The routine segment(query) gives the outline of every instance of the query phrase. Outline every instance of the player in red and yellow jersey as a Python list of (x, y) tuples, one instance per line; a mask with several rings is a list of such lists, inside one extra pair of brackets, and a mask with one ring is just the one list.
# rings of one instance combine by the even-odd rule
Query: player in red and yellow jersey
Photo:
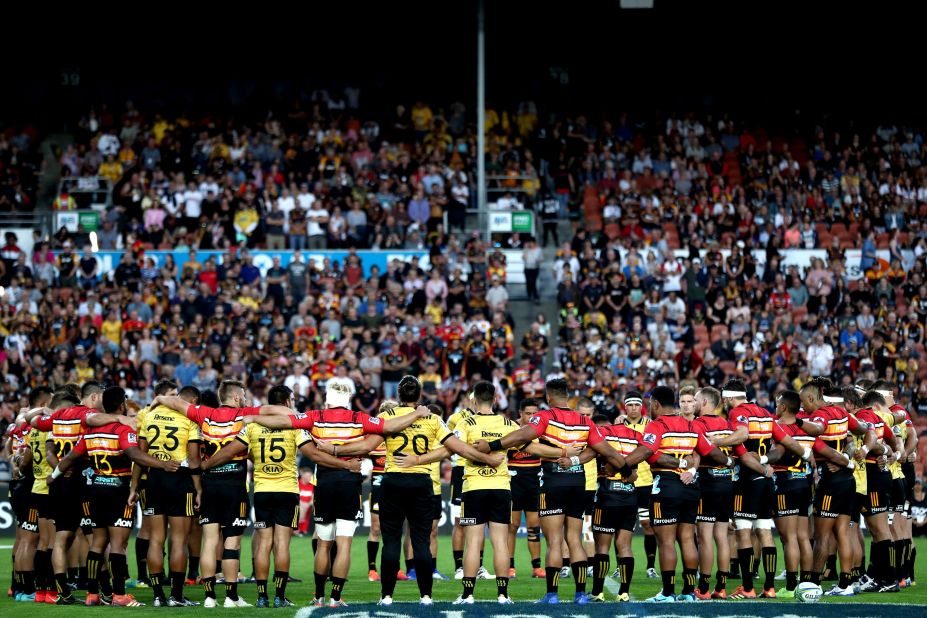
[[(52, 505), (51, 513), (56, 529), (52, 560), (57, 593), (51, 597), (46, 596), (46, 601), (64, 605), (76, 603), (67, 584), (68, 550), (79, 526), (89, 539), (93, 525), (90, 509), (90, 502), (83, 473), (86, 468), (81, 464), (79, 472), (72, 469), (61, 480), (49, 487), (49, 499)], [(88, 429), (116, 422), (134, 427), (134, 421), (125, 416), (101, 413), (103, 388), (98, 382), (88, 381), (79, 389), (80, 404), (55, 410), (39, 409), (30, 411), (25, 418), (34, 427), (49, 434), (46, 444), (46, 458), (49, 465), (53, 467), (74, 448), (75, 444)], [(112, 592), (108, 580), (102, 584), (104, 594), (108, 595)]]
[[(618, 546), (618, 567), (620, 587), (617, 597), (618, 601), (630, 601), (630, 587), (634, 569), (634, 559), (631, 544), (633, 531), (637, 521), (637, 499), (635, 486), (636, 466), (617, 472), (604, 463), (600, 468), (595, 506), (592, 518), (592, 528), (595, 546), (595, 553), (591, 561), (593, 569), (593, 584), (590, 602), (604, 602), (604, 584), (610, 569), (610, 552), (613, 542)], [(624, 456), (630, 455), (640, 444), (641, 434), (625, 425), (609, 425), (607, 416), (593, 416), (593, 422), (597, 425), (607, 444)]]
[(646, 459), (654, 472), (654, 482), (651, 498), (651, 522), (654, 527), (660, 549), (659, 555), (663, 586), (660, 592), (646, 602), (675, 602), (675, 572), (677, 561), (676, 542), (678, 538), (682, 555), (684, 583), (679, 600), (696, 600), (694, 596), (698, 566), (698, 555), (695, 543), (695, 525), (700, 494), (697, 474), (690, 471), (704, 457), (729, 466), (734, 462), (719, 449), (714, 446), (685, 419), (674, 412), (675, 393), (667, 387), (659, 386), (652, 390), (649, 408), (654, 420), (649, 423), (640, 445), (625, 461), (630, 466)]
[[(104, 560), (104, 552), (109, 545), (108, 559), (113, 579), (113, 606), (135, 607), (143, 605), (125, 592), (125, 582), (128, 577), (126, 554), (127, 543), (134, 524), (134, 503), (130, 498), (130, 480), (133, 463), (175, 473), (181, 463), (174, 460), (163, 461), (147, 455), (138, 448), (137, 434), (124, 423), (112, 423), (89, 430), (80, 437), (66, 457), (61, 459), (48, 479), (50, 484), (83, 457), (88, 457), (94, 473), (90, 490), (91, 515), (94, 528), (87, 559), (88, 593), (86, 605), (101, 605), (98, 580), (99, 572)], [(111, 387), (102, 393), (102, 405), (107, 414), (125, 415), (127, 396), (121, 387)]]
[(565, 538), (570, 553), (576, 586), (575, 603), (586, 604), (590, 598), (585, 591), (587, 562), (582, 540), (582, 526), (586, 503), (586, 476), (583, 464), (598, 455), (604, 456), (617, 469), (624, 468), (624, 460), (615, 450), (606, 444), (603, 437), (590, 419), (566, 408), (569, 400), (569, 387), (565, 379), (552, 379), (546, 385), (547, 400), (550, 408), (530, 417), (525, 426), (499, 440), (474, 444), (481, 451), (505, 450), (537, 440), (542, 444), (559, 448), (564, 456), (568, 454), (567, 447), (590, 448), (581, 461), (579, 455), (574, 455), (565, 468), (563, 459), (558, 460), (542, 458), (542, 476), (539, 506), (541, 525), (547, 544), (546, 576), (547, 591), (541, 603), (558, 603), (559, 574), (562, 564), (562, 545)]
[[(815, 516), (813, 565), (810, 573), (801, 579), (820, 585), (821, 576), (831, 545), (831, 535), (836, 538), (838, 555), (840, 560), (840, 579), (836, 587), (843, 591), (850, 590), (850, 570), (852, 561), (853, 543), (851, 538), (850, 517), (854, 495), (856, 490), (853, 472), (844, 468), (834, 471), (823, 465), (819, 466), (820, 478), (815, 494), (814, 509)], [(882, 447), (876, 443), (875, 435), (843, 408), (824, 399), (834, 394), (840, 395), (839, 389), (834, 389), (828, 379), (816, 378), (803, 385), (800, 392), (802, 407), (808, 415), (808, 419), (798, 419), (795, 423), (809, 435), (820, 437), (823, 442), (838, 452), (843, 452), (847, 445), (850, 432), (865, 436), (863, 445), (859, 450), (863, 455), (876, 449), (881, 453)]]
[[(811, 464), (796, 454), (783, 452), (780, 458), (774, 460), (774, 454), (770, 456), (775, 471), (776, 487), (774, 515), (775, 524), (782, 540), (786, 573), (786, 586), (777, 592), (777, 596), (791, 599), (798, 584), (799, 566), (804, 573), (811, 570), (813, 557), (809, 534), (808, 517), (813, 491), (813, 474)], [(841, 467), (855, 467), (845, 455), (826, 446), (820, 439), (807, 435), (797, 424), (798, 418), (808, 418), (801, 410), (801, 401), (798, 392), (786, 390), (778, 394), (776, 400), (776, 410), (779, 426), (791, 437), (802, 446), (810, 449), (822, 459), (822, 465)]]
[[(772, 598), (776, 596), (775, 579), (778, 556), (772, 534), (774, 523), (772, 518), (775, 487), (771, 470), (755, 472), (741, 467), (734, 482), (734, 501), (733, 514), (738, 546), (738, 559), (741, 566), (742, 583), (730, 597), (735, 599), (755, 598), (752, 566), (755, 560), (753, 540), (755, 532), (761, 546), (761, 557), (766, 577), (764, 583), (762, 596)], [(741, 380), (729, 380), (722, 389), (722, 398), (727, 411), (732, 432), (729, 436), (716, 438), (712, 441), (719, 446), (743, 446), (743, 451), (738, 452), (743, 463), (743, 452), (752, 453), (765, 465), (768, 461), (776, 442), (795, 454), (809, 460), (812, 452), (788, 436), (776, 423), (775, 418), (768, 410), (747, 401), (746, 387)]]
[[(512, 507), (512, 515), (509, 540), (509, 547), (511, 559), (510, 578), (515, 576), (515, 566), (514, 562), (516, 534), (521, 522), (523, 512), (527, 531), (527, 544), (531, 560), (532, 578), (542, 578), (546, 575), (540, 565), (541, 532), (538, 508), (540, 489), (541, 459), (537, 456), (523, 449), (521, 450), (510, 450), (508, 454), (508, 467), (511, 475)], [(538, 400), (531, 398), (525, 398), (519, 404), (519, 424), (524, 426), (532, 416), (538, 413)]]

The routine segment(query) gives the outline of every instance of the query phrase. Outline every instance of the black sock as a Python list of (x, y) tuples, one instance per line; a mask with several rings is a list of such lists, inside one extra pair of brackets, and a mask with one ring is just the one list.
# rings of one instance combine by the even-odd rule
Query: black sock
[(510, 569), (515, 569), (515, 559), (513, 555), (511, 558), (510, 556)]
[(740, 566), (744, 591), (749, 592), (753, 590), (754, 586), (752, 574), (753, 548), (751, 547), (738, 550), (738, 558), (740, 562)]
[(497, 576), (496, 578), (497, 594), (503, 596), (508, 597), (508, 590), (509, 578)]
[(675, 571), (661, 571), (662, 581), (663, 582), (662, 593), (665, 596), (675, 596)]
[(276, 571), (274, 574), (274, 578), (275, 596), (280, 599), (285, 599), (286, 584), (288, 583), (289, 575), (288, 571)]
[(455, 569), (459, 569), (463, 567), (463, 556), (464, 552), (461, 550), (453, 550), (452, 553), (454, 561)]
[(88, 551), (86, 562), (87, 566), (87, 590), (88, 594), (99, 594), (99, 582), (98, 580), (101, 566), (104, 556), (100, 553), (92, 551)]
[(610, 567), (610, 558), (609, 554), (596, 554), (592, 557), (591, 564), (593, 568), (593, 583), (591, 593), (594, 596), (601, 594), (603, 592), (605, 579), (608, 575), (608, 571)]
[(332, 577), (331, 599), (334, 601), (340, 600), (344, 584), (346, 580), (343, 578), (336, 577)]
[(34, 554), (34, 569), (36, 590), (46, 590), (45, 586), (44, 563), (44, 551), (40, 550), (36, 550)]
[(368, 541), (367, 544), (368, 570), (372, 571), (376, 571), (376, 560), (379, 548), (379, 541)]
[(463, 591), (461, 597), (466, 598), (472, 596), (475, 588), (476, 577), (464, 577), (462, 581), (463, 585)]
[(35, 583), (35, 570), (30, 571), (23, 571), (21, 574), (21, 578), (22, 592), (26, 594), (33, 594), (36, 592)]
[(847, 572), (841, 572), (839, 575), (838, 587), (844, 589), (848, 588), (851, 584), (850, 579), (850, 574)]
[(256, 579), (256, 583), (257, 593), (258, 598), (268, 599), (267, 586), (267, 580)]
[(237, 581), (233, 582), (234, 583), (225, 582), (226, 597), (232, 599), (233, 601), (237, 601), (239, 597), (238, 598), (237, 585)]
[(728, 570), (729, 577), (733, 577), (735, 578), (740, 576), (740, 560), (738, 556), (732, 555), (730, 563), (729, 572)]
[(587, 567), (587, 563), (584, 559), (583, 561), (573, 562), (571, 566), (575, 583), (575, 589), (577, 593), (585, 592), (586, 587)]
[(189, 561), (187, 574), (187, 578), (195, 581), (199, 574), (200, 556), (190, 556), (188, 560)]
[(85, 565), (77, 566), (76, 573), (76, 579), (81, 586), (86, 586), (87, 580), (87, 570)]
[(222, 563), (221, 560), (216, 560), (215, 573), (219, 575), (223, 575)]
[(698, 590), (700, 594), (707, 594), (710, 588), (710, 574), (699, 572)]
[(697, 581), (697, 569), (688, 569), (684, 568), (682, 573), (684, 580), (682, 591), (682, 595), (690, 595), (694, 593)]
[(916, 547), (912, 543), (909, 555), (909, 559), (908, 561), (909, 567), (908, 569), (910, 578), (914, 579), (916, 559)]
[(57, 594), (61, 597), (67, 598), (71, 596), (70, 588), (68, 585), (68, 577), (66, 573), (55, 573), (54, 578)]
[(138, 580), (144, 580), (148, 578), (147, 565), (147, 556), (149, 545), (149, 540), (145, 539), (137, 538), (135, 544), (135, 554)]
[(826, 564), (825, 569), (827, 573), (825, 580), (835, 580), (837, 577), (837, 558), (836, 554), (829, 554)]
[[(110, 577), (111, 575), (111, 571), (106, 569), (106, 563), (102, 563), (98, 579), (101, 595), (107, 596), (107, 597), (112, 595), (114, 591)], [(127, 561), (126, 559), (125, 574), (123, 578), (123, 592), (119, 593), (124, 595), (124, 582), (128, 577), (128, 570)], [(110, 560), (110, 570), (112, 567), (112, 560)]]
[(715, 591), (720, 592), (726, 589), (727, 580), (730, 573), (723, 571), (716, 571), (716, 580)]
[(798, 582), (798, 573), (793, 571), (786, 571), (786, 590), (790, 591), (794, 591), (797, 586)]
[(775, 588), (775, 580), (777, 565), (777, 552), (775, 547), (762, 547), (762, 557), (765, 576), (764, 586), (764, 590), (773, 589)]
[(484, 552), (482, 549), (480, 552), (480, 567), (483, 567), (484, 561)]
[(912, 539), (905, 539), (902, 541), (904, 550), (902, 556), (903, 572), (900, 577), (905, 578), (913, 577), (913, 572), (910, 567), (912, 543)]
[(409, 573), (410, 571), (414, 570), (414, 559), (406, 559), (405, 562), (406, 569), (406, 573)]
[(183, 592), (186, 579), (184, 571), (169, 572), (171, 583), (171, 596), (178, 600), (183, 600)]
[(560, 568), (548, 566), (545, 569), (547, 592), (556, 594), (558, 591)]
[[(11, 573), (11, 582), (10, 587), (13, 593), (13, 596), (20, 592), (20, 572), (13, 570)], [(13, 560), (15, 566), (15, 557)]]
[(531, 558), (531, 563), (532, 569), (536, 569), (541, 567), (541, 559), (539, 558), (533, 558), (532, 560)]
[(619, 570), (620, 585), (619, 594), (625, 593), (629, 593), (635, 566), (635, 557), (620, 557), (618, 562)]
[(101, 569), (100, 578), (101, 591), (108, 596), (109, 576), (112, 575), (112, 593), (121, 596), (125, 595), (125, 583), (128, 578), (128, 569), (127, 558), (125, 554), (116, 554), (111, 552), (109, 556), (110, 573), (108, 574)]
[(313, 554), (314, 556), (317, 552), (318, 544), (318, 539), (314, 537), (311, 541), (311, 545)]
[(155, 572), (149, 574), (150, 585), (153, 591), (154, 597), (163, 600), (161, 601), (166, 601), (163, 589), (164, 577), (164, 572), (153, 573)]
[(562, 561), (562, 567), (569, 567), (571, 566), (571, 562), (569, 558), (563, 558)]
[(895, 580), (900, 579), (904, 577), (903, 572), (903, 554), (904, 550), (903, 545), (903, 541), (894, 541), (892, 548), (892, 561), (895, 568)]
[(650, 535), (644, 534), (644, 545), (647, 564), (647, 568), (650, 569), (655, 567), (655, 560), (657, 548), (657, 543), (655, 535), (651, 534)]
[(819, 585), (821, 584), (822, 577), (822, 573), (815, 571), (810, 571), (802, 575), (802, 581), (807, 581)]
[(321, 574), (315, 571), (314, 576), (315, 586), (314, 597), (318, 599), (324, 599), (325, 595), (325, 586), (327, 578), (327, 574)]
[(215, 591), (216, 577), (212, 576), (213, 577), (206, 577), (202, 579), (202, 584), (204, 589), (205, 597), (215, 599), (216, 595)]

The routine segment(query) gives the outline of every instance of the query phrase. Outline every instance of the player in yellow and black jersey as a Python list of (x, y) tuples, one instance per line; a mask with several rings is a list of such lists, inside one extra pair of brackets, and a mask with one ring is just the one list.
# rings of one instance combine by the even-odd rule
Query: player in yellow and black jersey
[[(657, 542), (650, 520), (649, 508), (653, 484), (653, 474), (648, 463), (644, 461), (637, 465), (637, 478), (634, 483), (637, 497), (638, 511), (638, 518), (644, 534), (644, 545), (647, 564), (646, 571), (648, 578), (656, 578), (658, 575), (655, 569)], [(643, 436), (651, 419), (643, 414), (643, 397), (639, 391), (628, 391), (624, 398), (624, 424)]]
[[(423, 604), (431, 604), (434, 562), (430, 549), (430, 539), (434, 509), (434, 491), (432, 479), (432, 464), (428, 463), (401, 467), (398, 461), (408, 454), (423, 455), (443, 444), (451, 452), (487, 463), (496, 462), (495, 458), (485, 456), (455, 437), (441, 418), (428, 414), (428, 409), (421, 406), (414, 407), (421, 397), (421, 383), (413, 376), (405, 376), (399, 383), (400, 405), (381, 415), (385, 422), (413, 414), (422, 415), (404, 429), (385, 438), (387, 452), (380, 507), (380, 517), (383, 540), (383, 551), (380, 569), (382, 604), (391, 604), (399, 565), (403, 526), (408, 521), (415, 558), (417, 581)], [(385, 437), (378, 435), (369, 435), (363, 440), (339, 447), (337, 453), (342, 456), (365, 455), (382, 443)], [(318, 447), (332, 454), (331, 447), (318, 442)]]
[[(193, 523), (192, 519), (199, 507), (202, 494), (200, 456), (200, 426), (182, 413), (160, 404), (140, 411), (137, 417), (140, 449), (159, 460), (179, 462), (182, 467), (180, 473), (168, 473), (155, 469), (148, 471), (137, 465), (133, 471), (132, 487), (135, 493), (141, 493), (140, 486), (144, 483), (145, 502), (141, 513), (148, 520), (149, 532), (147, 562), (155, 606), (177, 607), (191, 605), (182, 595), (185, 582), (187, 540)], [(164, 547), (170, 526), (169, 580), (171, 588), (170, 599), (164, 595)], [(178, 396), (178, 385), (171, 380), (161, 380), (155, 386), (155, 395)], [(198, 403), (199, 391), (191, 386), (181, 390), (179, 396), (190, 404)], [(142, 476), (147, 473), (147, 479), (142, 480)]]

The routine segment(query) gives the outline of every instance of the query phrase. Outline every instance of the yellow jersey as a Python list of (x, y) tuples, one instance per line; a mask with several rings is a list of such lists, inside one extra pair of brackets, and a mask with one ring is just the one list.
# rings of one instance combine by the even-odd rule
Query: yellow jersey
[(584, 464), (585, 484), (585, 491), (596, 491), (598, 488), (598, 465), (595, 458)]
[(296, 462), (298, 449), (312, 440), (307, 431), (295, 429), (273, 429), (264, 427), (255, 423), (249, 423), (234, 438), (247, 446), (253, 463), (254, 492), (259, 493), (266, 492), (299, 493)]
[(48, 432), (41, 431), (33, 427), (28, 436), (28, 446), (32, 452), (32, 468), (34, 477), (34, 481), (32, 487), (32, 493), (47, 495), (49, 492), (46, 478), (52, 473), (52, 469), (47, 460), (45, 454), (46, 442), (48, 438)]
[[(907, 423), (903, 422), (899, 424), (895, 424), (894, 419), (890, 414), (878, 414), (891, 429), (903, 452), (906, 441), (909, 429)], [(893, 479), (904, 479), (904, 474), (901, 461), (896, 461), (890, 465), (888, 469), (891, 473)]]
[[(446, 440), (453, 436), (442, 419), (434, 414), (427, 417), (418, 419), (402, 432), (388, 436), (385, 441), (387, 454), (386, 458), (385, 473), (426, 474), (431, 476), (434, 484), (440, 464), (425, 464), (402, 468), (396, 466), (395, 454), (408, 454), (423, 455), (443, 444)], [(398, 406), (392, 410), (382, 413), (380, 417), (400, 417), (413, 413), (415, 408), (407, 406)], [(437, 484), (440, 492), (440, 481), (438, 477)]]
[(149, 455), (162, 461), (173, 461), (182, 462), (187, 459), (187, 447), (190, 442), (201, 442), (200, 428), (198, 424), (187, 418), (185, 414), (173, 410), (164, 406), (158, 406), (152, 409), (148, 408), (140, 411), (137, 417), (137, 422), (139, 437), (147, 442)]
[[(646, 461), (641, 461), (637, 466), (638, 479), (635, 482), (635, 487), (644, 487), (653, 485), (653, 477), (651, 469), (649, 465)], [(642, 416), (636, 424), (629, 419), (625, 421), (625, 425), (642, 435), (645, 433), (646, 426), (651, 421), (646, 417)]]
[[(519, 429), (518, 425), (506, 417), (495, 414), (473, 414), (470, 418), (458, 423), (454, 432), (457, 437), (468, 444), (472, 444), (479, 440), (491, 441), (499, 439)], [(461, 458), (464, 463), (463, 486), (462, 492), (489, 489), (509, 490), (511, 485), (511, 478), (508, 472), (507, 460), (505, 458), (502, 464), (496, 468)]]
[[(473, 412), (469, 408), (464, 408), (454, 413), (447, 419), (446, 424), (448, 428), (451, 432), (455, 432), (457, 425), (461, 422), (473, 416)], [(453, 453), (451, 460), (455, 467), (464, 466), (464, 459)]]

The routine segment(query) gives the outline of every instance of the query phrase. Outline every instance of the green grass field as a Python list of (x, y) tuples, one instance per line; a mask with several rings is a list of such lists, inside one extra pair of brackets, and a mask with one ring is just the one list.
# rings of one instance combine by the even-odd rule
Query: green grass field
[[(912, 604), (903, 610), (907, 616), (922, 615), (927, 607), (927, 574), (923, 557), (916, 568), (920, 585), (897, 593), (844, 598), (825, 598), (818, 606), (835, 603)], [(373, 603), (379, 598), (379, 584), (367, 582), (366, 549), (366, 536), (357, 535), (352, 554), (351, 578), (345, 586), (344, 598), (350, 604)], [(303, 579), (303, 584), (288, 584), (287, 595), (298, 606), (304, 606), (312, 599), (312, 553), (310, 539), (294, 538), (292, 546), (293, 564), (290, 569), (293, 576)], [(525, 540), (520, 538), (517, 545), (516, 559), (519, 575), (510, 585), (510, 595), (522, 608), (503, 613), (522, 613), (526, 604), (542, 596), (545, 591), (544, 580), (530, 579), (530, 562)], [(51, 616), (93, 616), (111, 613), (113, 608), (60, 607), (13, 602), (4, 595), (0, 603), (0, 616), (46, 615)], [(642, 538), (638, 536), (635, 540), (636, 565), (632, 593), (634, 599), (640, 600), (655, 594), (659, 588), (659, 579), (646, 579)], [(434, 600), (445, 607), (460, 594), (461, 582), (452, 580), (443, 582), (435, 581)], [(453, 564), (449, 537), (440, 537), (438, 567), (446, 575), (453, 578)], [(749, 602), (707, 602), (686, 605), (686, 614), (700, 614), (694, 607), (723, 605), (727, 607), (788, 602), (784, 600)], [(418, 601), (418, 590), (415, 582), (397, 582), (395, 601)], [(495, 600), (496, 593), (494, 581), (478, 581), (475, 595), (478, 600)], [(170, 611), (194, 615), (211, 613), (203, 608), (175, 609), (156, 609), (149, 606), (134, 611)], [(252, 604), (256, 597), (255, 586), (251, 584), (239, 585), (239, 593)], [(573, 593), (573, 580), (561, 581), (561, 600), (571, 600)], [(150, 588), (129, 590), (142, 602), (151, 604), (152, 596)], [(189, 598), (201, 601), (204, 595), (200, 586), (189, 586), (186, 592)], [(250, 543), (246, 542), (242, 552), (245, 575), (250, 571)], [(10, 582), (10, 563), (5, 559), (0, 566), (0, 581)], [(927, 558), (927, 539), (917, 539), (918, 554)], [(244, 616), (253, 614), (254, 608), (218, 611)], [(130, 547), (129, 553), (130, 571), (134, 577), (134, 550)], [(485, 563), (491, 567), (492, 552), (487, 542)], [(614, 615), (616, 604), (608, 604), (606, 614)], [(870, 615), (885, 615), (885, 610), (874, 609)], [(218, 595), (220, 603), (224, 597), (224, 590), (220, 584)], [(738, 583), (729, 580), (728, 591), (732, 591)], [(583, 613), (600, 613), (590, 608), (601, 606), (588, 606), (590, 610), (583, 609)], [(607, 590), (607, 596), (612, 600), (615, 595)], [(410, 611), (415, 606), (405, 606), (404, 611)], [(777, 582), (777, 587), (782, 587), (785, 582)], [(8, 545), (12, 539), (4, 539)], [(81, 591), (77, 597), (83, 599)]]

